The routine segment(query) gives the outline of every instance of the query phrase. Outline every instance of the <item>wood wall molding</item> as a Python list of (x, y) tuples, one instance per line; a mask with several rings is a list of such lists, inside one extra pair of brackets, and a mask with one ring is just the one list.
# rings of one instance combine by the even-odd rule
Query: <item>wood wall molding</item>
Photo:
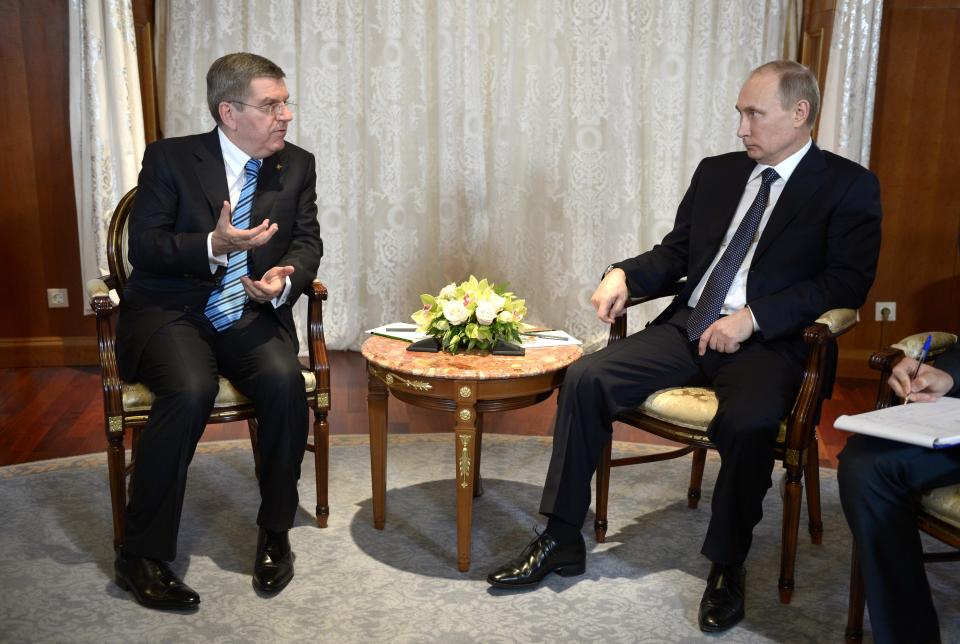
[(52, 336), (49, 337), (0, 338), (0, 368), (27, 367), (41, 367), (75, 365), (89, 365), (98, 363), (98, 349), (96, 336)]

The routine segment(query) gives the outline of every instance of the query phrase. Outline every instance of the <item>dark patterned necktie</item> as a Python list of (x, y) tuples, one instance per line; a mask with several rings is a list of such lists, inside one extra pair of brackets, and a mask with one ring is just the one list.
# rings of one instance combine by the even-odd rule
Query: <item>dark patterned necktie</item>
[[(225, 331), (241, 317), (247, 297), (240, 278), (248, 274), (247, 263), (247, 251), (241, 250), (229, 253), (227, 270), (220, 286), (211, 293), (205, 311), (207, 317), (218, 331)], [(232, 217), (232, 225), (236, 228), (245, 230), (249, 228), (254, 194), (256, 190), (261, 161), (251, 158), (245, 165), (245, 182)]]
[(735, 232), (730, 242), (712, 271), (697, 303), (687, 320), (687, 336), (692, 341), (698, 339), (709, 326), (719, 318), (722, 305), (756, 234), (767, 204), (771, 184), (780, 177), (773, 168), (768, 168), (761, 173), (762, 182), (755, 199)]

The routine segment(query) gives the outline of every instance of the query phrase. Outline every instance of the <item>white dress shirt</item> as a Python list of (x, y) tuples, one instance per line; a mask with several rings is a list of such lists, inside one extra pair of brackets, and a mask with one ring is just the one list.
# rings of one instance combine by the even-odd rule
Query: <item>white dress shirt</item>
[[(245, 165), (251, 158), (244, 152), (229, 140), (220, 128), (217, 128), (224, 164), (231, 208), (231, 215), (239, 199), (245, 179)], [(212, 249), (212, 232), (207, 239), (208, 260), (210, 264), (211, 273), (215, 273), (218, 267), (228, 265), (228, 254), (214, 255)], [(288, 276), (285, 280), (285, 287), (279, 296), (273, 298), (272, 303), (275, 308), (283, 304), (287, 299), (291, 286), (291, 282)]]
[[(719, 249), (712, 262), (688, 300), (688, 306), (695, 307), (710, 275), (756, 197), (762, 182), (761, 173), (767, 168), (772, 167), (780, 177), (771, 184), (767, 203), (756, 234), (737, 273), (734, 278), (720, 311), (721, 315), (733, 314), (746, 306), (746, 289), (748, 272), (759, 240), (772, 212), (790, 177), (812, 144), (812, 138), (799, 150), (775, 166), (757, 164), (750, 174), (741, 199)], [(754, 332), (760, 329), (752, 312)]]

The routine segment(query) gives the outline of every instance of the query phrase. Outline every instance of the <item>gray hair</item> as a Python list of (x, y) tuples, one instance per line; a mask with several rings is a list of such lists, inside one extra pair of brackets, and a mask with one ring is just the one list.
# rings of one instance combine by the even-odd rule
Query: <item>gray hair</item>
[(222, 123), (219, 113), (220, 102), (246, 101), (250, 83), (253, 79), (262, 77), (280, 79), (285, 77), (283, 70), (273, 62), (259, 55), (243, 52), (226, 54), (214, 61), (208, 70), (206, 78), (208, 109), (218, 125)]
[(797, 101), (804, 100), (809, 103), (809, 112), (805, 123), (812, 128), (818, 114), (820, 106), (820, 93), (816, 77), (809, 68), (797, 62), (788, 60), (775, 60), (762, 65), (751, 72), (751, 76), (764, 72), (771, 72), (777, 75), (779, 80), (778, 94), (783, 108), (789, 110)]

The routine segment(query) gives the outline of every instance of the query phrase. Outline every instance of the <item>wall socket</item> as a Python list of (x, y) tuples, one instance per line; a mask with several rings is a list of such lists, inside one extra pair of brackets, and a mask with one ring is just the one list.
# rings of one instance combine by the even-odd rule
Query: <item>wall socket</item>
[(47, 290), (48, 308), (69, 308), (68, 289), (64, 288), (52, 288)]
[(875, 321), (884, 321), (883, 313), (883, 309), (888, 309), (889, 313), (886, 319), (888, 321), (896, 321), (896, 302), (875, 302)]

